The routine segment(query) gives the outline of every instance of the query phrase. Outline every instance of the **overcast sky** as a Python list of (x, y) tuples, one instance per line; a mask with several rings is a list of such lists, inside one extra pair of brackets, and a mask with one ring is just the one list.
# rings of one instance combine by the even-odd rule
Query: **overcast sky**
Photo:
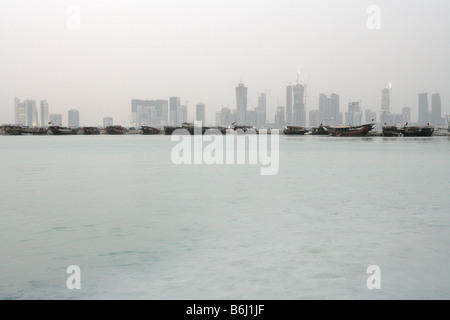
[[(104, 116), (112, 116), (117, 124), (130, 119), (131, 99), (167, 99), (171, 96), (178, 96), (189, 104), (189, 118), (193, 119), (196, 102), (204, 102), (207, 107), (207, 121), (213, 123), (220, 106), (236, 108), (235, 87), (241, 79), (249, 89), (249, 109), (257, 106), (257, 93), (268, 91), (268, 120), (272, 122), (277, 105), (285, 105), (285, 88), (288, 83), (295, 82), (300, 65), (300, 82), (308, 84), (307, 110), (318, 109), (318, 94), (335, 92), (341, 95), (341, 111), (346, 111), (349, 99), (361, 101), (364, 109), (381, 110), (381, 90), (387, 82), (392, 82), (392, 111), (400, 113), (402, 107), (411, 106), (413, 120), (417, 119), (418, 94), (423, 90), (430, 93), (439, 92), (443, 103), (443, 115), (450, 112), (450, 0), (391, 0), (387, 1), (335, 0), (276, 0), (188, 0), (120, 0), (90, 1), (40, 0), (0, 0), (0, 123), (14, 123), (14, 98), (49, 101), (51, 113), (62, 113), (66, 123), (68, 109), (80, 109), (80, 123), (86, 125), (100, 125)], [(366, 10), (376, 4), (381, 10), (380, 30), (370, 30), (366, 23), (373, 15)], [(81, 18), (78, 22), (76, 12), (79, 8)]]

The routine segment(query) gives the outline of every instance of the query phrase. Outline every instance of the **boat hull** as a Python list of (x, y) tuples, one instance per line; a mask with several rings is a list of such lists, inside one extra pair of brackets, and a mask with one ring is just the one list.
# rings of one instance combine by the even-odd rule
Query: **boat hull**
[(143, 126), (141, 129), (143, 135), (159, 135), (161, 132), (161, 130), (156, 128)]
[(58, 127), (54, 126), (49, 128), (53, 135), (77, 135), (79, 130), (80, 129), (74, 128), (70, 128)]
[(328, 136), (330, 135), (330, 132), (325, 127), (321, 126), (319, 127), (314, 127), (310, 133), (311, 135)]
[(284, 128), (284, 134), (287, 135), (304, 135), (309, 131), (303, 127), (288, 126), (285, 130)]
[(109, 135), (124, 135), (126, 131), (126, 129), (120, 126), (111, 126), (106, 128), (106, 134)]
[(384, 137), (397, 137), (401, 135), (401, 131), (396, 127), (383, 127), (383, 133), (382, 133)]
[(404, 137), (430, 137), (433, 135), (434, 131), (434, 127), (409, 127), (401, 129), (401, 132)]
[(21, 131), (22, 128), (18, 126), (7, 125), (3, 125), (1, 129), (2, 129), (2, 133), (6, 135), (9, 135), (16, 136), (24, 134)]
[(81, 130), (83, 130), (83, 134), (86, 135), (99, 135), (100, 133), (100, 129), (96, 127), (85, 127)]
[(328, 127), (327, 129), (330, 131), (332, 136), (337, 137), (364, 137), (368, 135), (371, 130), (372, 132), (374, 125), (372, 124), (368, 125), (366, 125), (355, 127)]
[(183, 128), (179, 127), (171, 127), (168, 126), (164, 127), (164, 134), (167, 135), (172, 135), (176, 130), (181, 129)]

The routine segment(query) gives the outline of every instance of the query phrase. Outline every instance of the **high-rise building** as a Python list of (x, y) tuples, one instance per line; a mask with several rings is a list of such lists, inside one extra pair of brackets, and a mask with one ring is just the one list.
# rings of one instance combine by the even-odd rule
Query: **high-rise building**
[(382, 95), (381, 110), (390, 112), (390, 102), (391, 88), (384, 88), (382, 91)]
[(371, 123), (375, 123), (377, 119), (377, 115), (376, 112), (368, 109), (366, 110), (365, 111), (365, 123), (367, 124)]
[(360, 103), (361, 102), (349, 102), (348, 107), (348, 111), (346, 114), (346, 123), (349, 125), (354, 126), (358, 126), (362, 125), (362, 116), (363, 114), (361, 110)]
[(187, 105), (183, 105), (179, 107), (177, 111), (177, 120), (180, 122), (176, 125), (180, 125), (187, 122), (188, 118), (188, 107)]
[(26, 107), (24, 103), (21, 103), (19, 98), (15, 97), (14, 103), (15, 115), (15, 123), (16, 125), (25, 126), (27, 121), (26, 116)]
[(232, 123), (236, 121), (233, 117), (231, 110), (231, 109), (222, 107), (221, 111), (216, 113), (216, 125), (219, 126), (229, 127)]
[(158, 126), (163, 125), (168, 123), (168, 100), (144, 100), (132, 99), (131, 119), (131, 123), (136, 126), (140, 126), (144, 125), (151, 126)]
[(439, 93), (435, 93), (433, 94), (432, 95), (432, 104), (431, 119), (431, 123), (436, 126), (440, 126), (443, 122), (442, 111), (440, 94)]
[(40, 101), (40, 120), (39, 122), (41, 127), (46, 127), (48, 126), (49, 118), (49, 104), (46, 102), (48, 101), (42, 100), (44, 101)]
[(322, 112), (319, 110), (310, 110), (309, 113), (309, 126), (312, 127), (316, 127), (323, 123), (323, 121)]
[(201, 121), (204, 126), (206, 122), (205, 111), (205, 104), (203, 103), (198, 103), (196, 106), (196, 121)]
[(410, 123), (411, 121), (411, 108), (407, 107), (406, 107), (402, 109), (402, 120), (403, 124)]
[(258, 127), (262, 127), (266, 124), (267, 102), (267, 97), (266, 93), (261, 93), (258, 97), (258, 107), (256, 111), (256, 126)]
[(380, 121), (382, 125), (394, 125), (393, 120), (391, 116), (391, 102), (390, 104), (391, 96), (391, 87), (389, 84), (389, 88), (387, 87), (382, 90), (381, 102), (381, 106)]
[(49, 123), (53, 126), (62, 126), (62, 115), (60, 114), (50, 114), (49, 117)]
[(319, 94), (319, 113), (318, 117), (319, 121), (319, 124), (328, 125), (337, 125), (341, 123), (340, 118), (340, 108), (339, 103), (340, 98), (339, 95), (332, 93), (329, 97), (325, 94)]
[[(330, 125), (331, 123), (329, 115), (329, 106), (328, 102), (329, 98), (326, 94), (320, 94), (319, 97), (319, 117), (318, 121), (323, 124), (326, 125)], [(311, 122), (311, 116), (315, 117), (313, 113), (312, 115), (310, 111), (310, 126), (317, 126), (316, 124), (312, 125)]]
[(255, 126), (259, 128), (263, 128), (265, 127), (267, 123), (267, 119), (266, 112), (259, 109), (256, 109), (255, 112), (256, 122)]
[(328, 101), (328, 112), (329, 124), (332, 125), (338, 125), (342, 123), (342, 116), (340, 110), (340, 97), (338, 94), (332, 93), (329, 98)]
[(395, 125), (402, 125), (406, 123), (403, 123), (403, 114), (393, 114), (391, 115), (392, 119), (392, 124)]
[(293, 95), (294, 99), (293, 104), (294, 102), (293, 109), (293, 125), (298, 126), (306, 126), (306, 113), (304, 101), (304, 94), (305, 90), (303, 85), (297, 83), (293, 88)]
[(428, 93), (423, 93), (419, 94), (419, 99), (418, 118), (418, 124), (420, 125), (424, 125), (428, 124), (429, 120), (429, 112), (428, 97)]
[(257, 119), (256, 108), (255, 110), (251, 110), (247, 111), (246, 122), (247, 120), (247, 125), (254, 127), (258, 126), (257, 125)]
[(74, 109), (73, 109), (68, 111), (68, 126), (74, 128), (78, 128), (79, 126), (79, 111)]
[(237, 88), (236, 86), (236, 91), (237, 113), (237, 124), (240, 125), (247, 125), (247, 99), (248, 89), (241, 81), (238, 86)]
[(177, 113), (179, 108), (181, 104), (181, 99), (178, 97), (171, 97), (169, 100), (169, 110), (170, 120), (169, 120), (172, 125), (176, 126), (180, 121), (178, 121), (177, 117)]
[(285, 107), (283, 106), (279, 106), (277, 109), (275, 117), (275, 125), (280, 128), (284, 127), (286, 124), (286, 120)]
[(103, 118), (103, 127), (106, 128), (112, 126), (113, 126), (113, 118), (111, 117), (107, 117)]
[(293, 87), (290, 85), (286, 87), (286, 120), (287, 124), (292, 124), (293, 118)]
[(26, 118), (26, 122), (25, 125), (31, 127), (37, 126), (38, 119), (38, 115), (36, 105), (36, 101), (32, 100), (26, 100), (22, 103), (25, 105)]

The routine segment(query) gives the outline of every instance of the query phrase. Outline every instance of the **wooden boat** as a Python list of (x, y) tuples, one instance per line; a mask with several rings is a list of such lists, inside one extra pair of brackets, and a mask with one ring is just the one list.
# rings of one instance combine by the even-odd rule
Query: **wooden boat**
[(310, 134), (313, 135), (318, 135), (329, 136), (330, 134), (330, 133), (326, 127), (322, 125), (318, 126), (320, 127), (313, 127), (311, 130)]
[(127, 129), (119, 125), (114, 125), (116, 126), (108, 126), (106, 129), (106, 134), (111, 135), (124, 135), (126, 133)]
[(153, 127), (143, 126), (142, 125), (141, 130), (143, 135), (159, 135), (161, 132), (161, 130)]
[(339, 126), (327, 127), (327, 128), (330, 132), (332, 136), (341, 137), (360, 137), (367, 136), (368, 133), (373, 130), (373, 128), (375, 124), (364, 124), (366, 125), (358, 126)]
[(284, 134), (287, 135), (305, 135), (308, 131), (306, 128), (298, 126), (287, 126), (284, 130)]
[(251, 132), (257, 134), (259, 134), (259, 130), (252, 126), (234, 125), (233, 123), (233, 129), (235, 133), (246, 133), (250, 131)]
[(83, 134), (88, 135), (99, 135), (100, 133), (100, 129), (97, 127), (86, 127), (82, 128), (82, 130)]
[(174, 132), (179, 129), (183, 129), (181, 127), (165, 126), (164, 127), (164, 134), (167, 135), (172, 135), (173, 133)]
[(49, 129), (48, 128), (30, 127), (23, 127), (19, 129), (22, 134), (27, 135), (46, 135)]
[(56, 126), (50, 126), (49, 128), (53, 135), (77, 135), (79, 131), (79, 128), (71, 128)]
[(218, 126), (210, 128), (211, 129), (220, 131), (222, 135), (226, 135), (227, 129), (228, 128)]
[(211, 129), (212, 128), (202, 126), (201, 129), (200, 128), (201, 127), (196, 128), (192, 123), (183, 123), (182, 126), (182, 128), (187, 130), (191, 135), (194, 135), (196, 132), (196, 130), (200, 130), (199, 131), (201, 130), (201, 134), (204, 135), (207, 130)]
[(12, 125), (3, 125), (1, 128), (2, 133), (6, 135), (13, 135), (18, 136), (16, 135), (21, 135), (23, 134), (21, 131), (22, 128), (20, 126)]
[(433, 126), (412, 126), (410, 127), (406, 126), (399, 130), (404, 137), (430, 137), (433, 135), (434, 131), (435, 130)]
[(401, 136), (401, 130), (400, 130), (395, 126), (383, 126), (382, 130), (384, 131), (382, 133), (384, 137), (396, 137)]
[(138, 129), (134, 127), (131, 127), (126, 130), (126, 132), (127, 134), (132, 135), (138, 135), (142, 134), (142, 130), (140, 129)]

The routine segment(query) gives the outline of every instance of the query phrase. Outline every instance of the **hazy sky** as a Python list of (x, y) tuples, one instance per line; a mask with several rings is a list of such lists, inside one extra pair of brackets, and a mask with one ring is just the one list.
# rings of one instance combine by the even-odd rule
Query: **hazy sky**
[[(112, 116), (117, 124), (130, 119), (131, 99), (167, 99), (171, 96), (180, 96), (183, 101), (189, 101), (189, 119), (193, 119), (196, 102), (204, 102), (207, 107), (207, 121), (213, 123), (217, 111), (223, 106), (236, 108), (235, 87), (241, 79), (249, 88), (249, 109), (257, 106), (257, 93), (268, 91), (268, 120), (272, 122), (277, 105), (285, 105), (285, 85), (296, 80), (298, 66), (301, 71), (300, 81), (308, 84), (307, 110), (318, 109), (318, 94), (335, 92), (341, 95), (341, 111), (346, 111), (349, 99), (361, 101), (364, 109), (380, 110), (381, 90), (387, 82), (393, 82), (392, 105), (394, 112), (400, 112), (402, 107), (411, 106), (413, 120), (417, 119), (418, 94), (423, 90), (430, 93), (440, 92), (443, 105), (443, 115), (450, 112), (450, 0), (392, 0), (388, 1), (334, 0), (279, 0), (275, 1), (261, 0), (162, 0), (73, 1), (57, 0), (0, 0), (0, 123), (14, 122), (13, 102), (15, 95), (21, 99), (48, 100), (51, 113), (62, 113), (66, 123), (68, 109), (80, 109), (80, 124), (100, 125), (104, 116)], [(369, 30), (367, 7), (377, 5), (381, 10), (381, 30)], [(76, 17), (73, 6), (80, 11), (79, 30)]]

